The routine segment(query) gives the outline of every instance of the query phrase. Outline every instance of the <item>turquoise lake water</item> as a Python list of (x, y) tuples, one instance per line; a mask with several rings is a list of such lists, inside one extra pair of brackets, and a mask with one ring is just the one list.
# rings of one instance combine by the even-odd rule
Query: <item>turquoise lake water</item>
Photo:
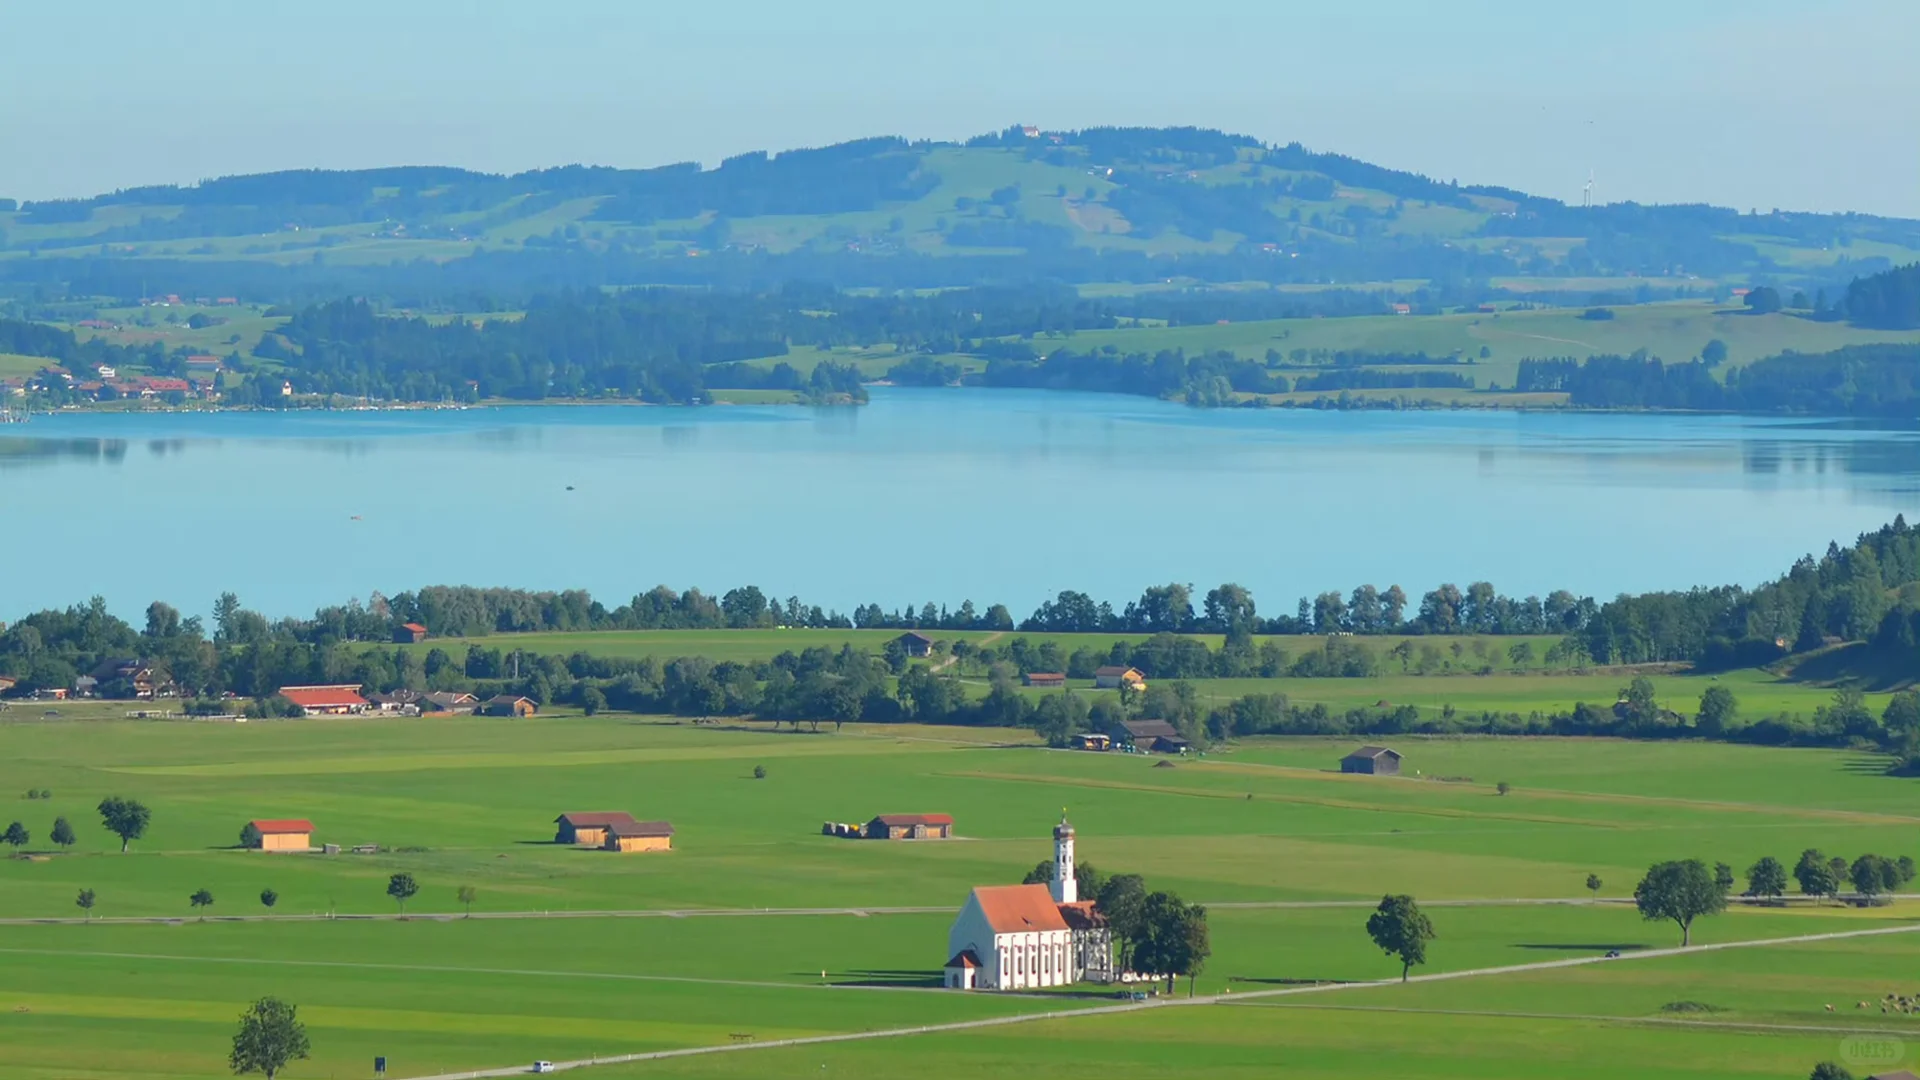
[(1152, 583), (1247, 584), (1264, 612), (1292, 611), (1298, 597), (1368, 582), (1418, 594), (1440, 583), (1485, 580), (1521, 596), (1562, 587), (1593, 595), (1710, 583), (1752, 584), (1781, 572), (1796, 558), (1920, 508), (1920, 432), (1814, 421), (1654, 415), (1206, 410), (1118, 395), (877, 388), (868, 408), (728, 407), (703, 408), (527, 407), (430, 412), (59, 415), (0, 429), (0, 620), (99, 594), (129, 618), (156, 597), (203, 614), (223, 589), (271, 615), (306, 614), (320, 604), (436, 583), (587, 588), (610, 606), (658, 583), (717, 591), (743, 583), (848, 611), (857, 603), (1006, 602), (1018, 617), (1064, 587), (1122, 604)]

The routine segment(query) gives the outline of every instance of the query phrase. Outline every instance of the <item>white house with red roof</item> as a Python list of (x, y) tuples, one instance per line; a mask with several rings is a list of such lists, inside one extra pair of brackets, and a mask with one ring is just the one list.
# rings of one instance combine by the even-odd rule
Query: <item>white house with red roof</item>
[(1094, 900), (1079, 900), (1074, 868), (1075, 829), (1063, 818), (1053, 831), (1055, 850), (1053, 881), (1043, 884), (975, 887), (950, 928), (944, 986), (956, 989), (1030, 989), (1060, 986), (1082, 981), (1107, 982), (1113, 978), (1111, 933)]
[(349, 715), (366, 712), (371, 704), (359, 693), (360, 687), (357, 683), (334, 685), (288, 686), (280, 688), (279, 695), (300, 708), (306, 716)]

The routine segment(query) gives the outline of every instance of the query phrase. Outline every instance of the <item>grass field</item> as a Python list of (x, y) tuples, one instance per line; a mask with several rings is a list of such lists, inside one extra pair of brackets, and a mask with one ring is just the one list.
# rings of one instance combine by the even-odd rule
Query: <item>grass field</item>
[[(1474, 378), (1477, 388), (1513, 387), (1521, 359), (1613, 353), (1626, 354), (1642, 348), (1673, 363), (1695, 358), (1708, 341), (1718, 338), (1728, 344), (1728, 368), (1787, 350), (1818, 353), (1851, 344), (1887, 341), (1920, 341), (1920, 332), (1862, 331), (1841, 323), (1820, 323), (1788, 314), (1751, 315), (1734, 306), (1699, 300), (1616, 307), (1613, 320), (1589, 321), (1578, 310), (1562, 308), (1432, 316), (1368, 316), (1344, 318), (1254, 321), (1213, 325), (1084, 331), (1051, 343), (1083, 351), (1111, 345), (1127, 353), (1183, 348), (1190, 353), (1222, 349), (1259, 360), (1272, 348), (1284, 356), (1296, 349), (1426, 352), (1432, 355), (1458, 354), (1475, 361), (1462, 372)], [(1395, 391), (1408, 396), (1433, 395), (1434, 391)]]
[[(61, 722), (8, 722), (0, 791), (50, 790), (49, 800), (11, 798), (11, 813), (35, 834), (23, 857), (0, 861), (0, 920), (74, 917), (77, 890), (97, 890), (96, 917), (157, 921), (0, 924), (0, 1053), (10, 1076), (175, 1078), (219, 1075), (227, 1033), (244, 1002), (270, 992), (302, 1005), (317, 1055), (286, 1077), (359, 1077), (378, 1053), (397, 1075), (803, 1036), (909, 1027), (1112, 1003), (1099, 997), (965, 995), (933, 990), (950, 915), (971, 885), (1013, 881), (1048, 854), (1047, 826), (1065, 804), (1081, 833), (1081, 858), (1212, 904), (1213, 953), (1197, 992), (1245, 994), (1305, 983), (1377, 980), (1398, 973), (1361, 933), (1365, 905), (1391, 889), (1431, 902), (1581, 897), (1587, 873), (1603, 877), (1602, 903), (1435, 907), (1431, 971), (1457, 971), (1675, 944), (1671, 925), (1643, 923), (1621, 899), (1651, 860), (1695, 856), (1743, 867), (1762, 854), (1909, 852), (1919, 819), (1910, 786), (1854, 753), (1582, 740), (1399, 739), (1408, 771), (1474, 782), (1344, 777), (1331, 769), (1348, 742), (1253, 739), (1165, 770), (1136, 757), (1041, 750), (1012, 731), (851, 726), (839, 734), (772, 734), (618, 716), (206, 723), (82, 720), (76, 707)], [(936, 1054), (956, 1076), (1003, 1075), (1013, 1062), (1059, 1062), (1064, 1076), (1212, 1075), (1520, 1076), (1544, 1065), (1595, 1077), (1625, 1052), (1660, 1076), (1706, 1076), (1737, 1055), (1758, 1075), (1799, 1075), (1833, 1048), (1848, 1016), (1824, 1013), (1823, 1002), (1877, 999), (1911, 969), (1916, 941), (1899, 936), (1665, 958), (1103, 1017), (1085, 1016), (969, 1032), (651, 1062), (594, 1072), (597, 1076), (897, 1075)], [(1912, 907), (1863, 910), (1824, 906), (1736, 910), (1698, 926), (1698, 941), (1727, 942), (1910, 924)], [(675, 852), (620, 857), (547, 844), (558, 812), (615, 808), (675, 822)], [(376, 855), (266, 855), (233, 849), (241, 822), (259, 816), (310, 816), (319, 842), (383, 844)], [(911, 810), (953, 812), (959, 840), (892, 844), (825, 839), (817, 824)], [(150, 831), (124, 856), (89, 808), (116, 792), (154, 808)], [(839, 913), (612, 917), (586, 912), (827, 908)], [(396, 912), (383, 884), (403, 870), (421, 883), (406, 920), (353, 917)], [(1715, 1028), (1660, 1024), (1667, 1001), (1710, 1002)], [(66, 815), (81, 833), (71, 854), (46, 850), (53, 816)], [(258, 921), (261, 888), (279, 892), (276, 914), (341, 918)], [(459, 919), (458, 886), (476, 887), (475, 919)], [(217, 899), (203, 921), (186, 904), (200, 887)]]

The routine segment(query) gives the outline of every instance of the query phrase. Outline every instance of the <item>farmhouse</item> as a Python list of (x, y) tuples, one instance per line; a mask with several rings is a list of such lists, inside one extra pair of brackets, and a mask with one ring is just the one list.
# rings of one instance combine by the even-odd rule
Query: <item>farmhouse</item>
[(641, 822), (629, 821), (610, 823), (605, 830), (605, 838), (601, 846), (602, 850), (624, 852), (665, 851), (671, 849), (674, 830), (670, 823), (662, 821)]
[(417, 703), (421, 712), (471, 711), (477, 707), (478, 701), (476, 697), (469, 693), (457, 691), (434, 691), (421, 696)]
[(1080, 901), (1074, 871), (1074, 828), (1063, 818), (1053, 831), (1055, 845), (1054, 880), (1048, 884), (975, 887), (950, 928), (943, 984), (952, 989), (1021, 989), (1060, 986), (1082, 981), (1109, 982), (1114, 977), (1111, 930), (1093, 901)]
[(1023, 684), (1029, 687), (1060, 688), (1066, 686), (1066, 676), (1062, 673), (1040, 672), (1031, 672), (1023, 675)]
[(291, 686), (281, 687), (278, 694), (301, 709), (306, 716), (341, 715), (352, 715), (366, 712), (371, 704), (359, 694), (359, 684), (341, 684), (337, 685)]
[(307, 851), (311, 846), (311, 835), (314, 830), (312, 823), (305, 819), (256, 819), (249, 822), (245, 832), (254, 849), (269, 852)]
[(613, 825), (628, 825), (637, 823), (630, 813), (623, 812), (566, 812), (555, 819), (557, 827), (554, 843), (564, 845), (600, 846), (605, 841), (608, 828)]
[(155, 677), (151, 662), (137, 658), (114, 658), (105, 660), (92, 671), (91, 675), (104, 696), (152, 699), (161, 688)]
[(1165, 753), (1185, 753), (1190, 744), (1170, 722), (1157, 719), (1145, 719), (1120, 722), (1120, 734), (1124, 741), (1141, 751)]
[(879, 814), (866, 825), (865, 836), (871, 839), (942, 839), (951, 838), (954, 821), (950, 815), (942, 813), (929, 814)]
[(1370, 746), (1363, 746), (1342, 759), (1339, 766), (1342, 773), (1377, 775), (1397, 775), (1400, 770), (1401, 754), (1389, 748)]
[(909, 631), (895, 639), (908, 657), (926, 657), (930, 655), (934, 644), (933, 639), (917, 632)]
[(396, 627), (393, 633), (392, 639), (395, 644), (414, 644), (424, 641), (428, 635), (428, 629), (419, 623), (409, 622)]
[(1141, 672), (1134, 668), (1125, 666), (1102, 666), (1095, 671), (1095, 687), (1101, 689), (1115, 689), (1125, 684), (1136, 690), (1145, 690), (1146, 682)]
[(500, 694), (489, 699), (479, 708), (483, 715), (521, 717), (537, 714), (538, 706), (534, 701), (523, 696)]

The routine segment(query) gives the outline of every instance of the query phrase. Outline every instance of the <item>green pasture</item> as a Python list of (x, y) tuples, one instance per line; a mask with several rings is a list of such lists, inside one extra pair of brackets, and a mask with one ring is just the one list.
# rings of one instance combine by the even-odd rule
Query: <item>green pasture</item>
[[(1019, 731), (859, 725), (813, 735), (622, 716), (197, 722), (106, 719), (113, 711), (66, 705), (55, 722), (8, 714), (0, 792), (50, 791), (49, 799), (5, 795), (0, 818), (21, 820), (34, 834), (18, 858), (0, 859), (0, 918), (74, 918), (80, 888), (97, 891), (96, 917), (144, 922), (0, 924), (0, 1060), (26, 1078), (217, 1076), (234, 1018), (249, 999), (273, 993), (301, 1005), (317, 1055), (284, 1073), (290, 1079), (360, 1076), (378, 1053), (397, 1075), (839, 1032), (878, 1030), (1114, 1003), (1085, 989), (1031, 997), (933, 991), (950, 915), (973, 885), (1011, 882), (1049, 854), (1048, 826), (1065, 806), (1080, 832), (1080, 858), (1212, 905), (1213, 957), (1196, 985), (1202, 995), (1389, 978), (1397, 969), (1364, 938), (1365, 907), (1389, 890), (1434, 902), (1574, 898), (1569, 904), (1434, 906), (1429, 971), (1454, 971), (1673, 945), (1675, 929), (1641, 921), (1624, 899), (1651, 860), (1694, 856), (1743, 868), (1760, 855), (1909, 853), (1919, 820), (1910, 786), (1861, 753), (1569, 739), (1400, 738), (1407, 778), (1344, 777), (1333, 770), (1350, 741), (1253, 739), (1164, 769), (1139, 756), (1044, 750)], [(1756, 1042), (1798, 1062), (1819, 1032), (1764, 1037), (1742, 1029), (1682, 1029), (1581, 1017), (1640, 1018), (1668, 1000), (1705, 1001), (1772, 1024), (1808, 1011), (1807, 1001), (1876, 998), (1913, 948), (1898, 936), (1804, 948), (1803, 962), (1759, 949), (1224, 1005), (1057, 1020), (950, 1035), (657, 1062), (589, 1076), (896, 1075), (903, 1065), (964, 1046), (944, 1067), (963, 1076), (1002, 1075), (1012, 1061), (1054, 1061), (1047, 1034), (1085, 1054), (1061, 1056), (1068, 1075), (1159, 1076), (1178, 1066), (1227, 1076), (1282, 1064), (1351, 1076), (1507, 1076), (1537, 1064), (1521, 1031), (1558, 1030), (1568, 1060), (1620, 1045), (1692, 1055)], [(1782, 909), (1736, 909), (1695, 928), (1702, 943), (1906, 925), (1911, 903), (1865, 910), (1799, 902)], [(626, 856), (554, 847), (551, 819), (562, 810), (621, 809), (675, 823), (674, 852)], [(318, 842), (382, 845), (378, 855), (276, 855), (234, 849), (241, 823), (262, 816), (313, 818)], [(958, 839), (893, 843), (830, 839), (818, 826), (890, 811), (954, 813)], [(109, 793), (141, 799), (155, 812), (150, 831), (122, 856), (91, 808)], [(1450, 1039), (1412, 1074), (1393, 1045), (1406, 1030)], [(402, 921), (384, 891), (398, 871), (421, 884)], [(44, 840), (54, 815), (73, 821), (80, 843), (61, 853)], [(255, 920), (262, 888), (280, 894), (274, 914), (338, 918)], [(470, 921), (455, 894), (463, 884), (478, 890)], [(763, 908), (826, 908), (825, 914), (753, 914)], [(202, 887), (216, 898), (204, 913), (186, 903)], [(1515, 1022), (1514, 1002), (1551, 1019)], [(1587, 874), (1604, 879), (1597, 903), (1587, 899)]]
[[(1752, 315), (1735, 305), (1696, 300), (1615, 307), (1613, 320), (1583, 320), (1580, 310), (1561, 308), (1427, 316), (1366, 316), (1345, 318), (1273, 320), (1191, 326), (1082, 331), (1058, 340), (1059, 346), (1088, 351), (1110, 345), (1126, 353), (1182, 348), (1191, 353), (1225, 349), (1246, 358), (1262, 359), (1270, 348), (1285, 356), (1295, 348), (1409, 352), (1424, 351), (1432, 355), (1459, 354), (1475, 361), (1462, 371), (1474, 378), (1478, 389), (1514, 386), (1520, 359), (1632, 352), (1642, 348), (1673, 363), (1695, 358), (1710, 339), (1720, 339), (1728, 345), (1728, 367), (1787, 350), (1818, 353), (1851, 344), (1920, 341), (1920, 333), (1861, 330), (1842, 323), (1821, 323), (1789, 314)], [(1397, 391), (1416, 397), (1428, 391)]]

